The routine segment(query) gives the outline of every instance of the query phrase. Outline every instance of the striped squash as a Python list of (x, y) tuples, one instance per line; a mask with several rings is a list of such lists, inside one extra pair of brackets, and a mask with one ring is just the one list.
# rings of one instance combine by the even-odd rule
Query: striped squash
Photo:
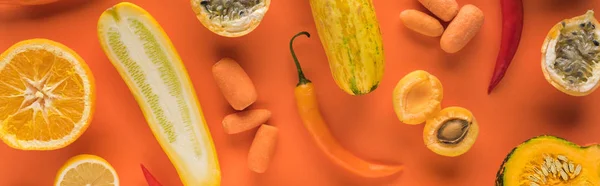
[(310, 0), (310, 4), (315, 24), (322, 44), (325, 50), (328, 59), (331, 72), (336, 83), (342, 90), (351, 95), (362, 95), (367, 94), (375, 90), (378, 86), (384, 74), (385, 63), (383, 46), (381, 33), (372, 0)]

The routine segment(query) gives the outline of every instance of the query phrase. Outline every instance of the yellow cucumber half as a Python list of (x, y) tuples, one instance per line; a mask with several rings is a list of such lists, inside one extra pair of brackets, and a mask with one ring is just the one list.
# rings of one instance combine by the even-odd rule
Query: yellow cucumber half
[(384, 73), (385, 63), (383, 45), (381, 33), (372, 0), (310, 0), (313, 18), (322, 44), (325, 50), (329, 63), (331, 72), (336, 83), (341, 89), (351, 95), (362, 95), (367, 94), (375, 90), (382, 79)]
[(185, 68), (176, 50), (162, 28), (148, 12), (134, 4), (123, 2), (112, 7), (103, 12), (98, 21), (98, 34), (101, 45), (105, 53), (122, 78), (126, 83), (139, 105), (155, 137), (176, 169), (184, 185), (191, 186), (209, 186), (220, 185), (221, 174), (218, 159), (211, 135), (195, 93), (193, 86)]

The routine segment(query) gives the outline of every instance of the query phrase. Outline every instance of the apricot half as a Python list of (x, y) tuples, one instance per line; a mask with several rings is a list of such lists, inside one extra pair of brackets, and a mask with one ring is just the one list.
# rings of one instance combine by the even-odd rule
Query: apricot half
[(416, 70), (409, 73), (402, 78), (397, 84), (393, 92), (393, 108), (399, 120), (404, 123), (414, 125), (421, 124), (426, 121), (426, 119), (434, 115), (441, 110), (441, 102), (443, 98), (443, 88), (441, 83), (438, 78), (423, 70)]
[(452, 157), (461, 155), (468, 151), (475, 142), (479, 131), (478, 123), (472, 113), (467, 109), (460, 107), (447, 107), (440, 111), (433, 117), (427, 119), (423, 133), (424, 142), (427, 148), (440, 155)]
[(543, 74), (546, 80), (554, 87), (562, 92), (572, 96), (584, 96), (589, 94), (596, 90), (599, 84), (600, 76), (600, 39), (600, 26), (594, 15), (594, 11), (588, 10), (585, 14), (561, 21), (553, 26), (546, 37), (542, 46), (542, 56), (541, 65)]

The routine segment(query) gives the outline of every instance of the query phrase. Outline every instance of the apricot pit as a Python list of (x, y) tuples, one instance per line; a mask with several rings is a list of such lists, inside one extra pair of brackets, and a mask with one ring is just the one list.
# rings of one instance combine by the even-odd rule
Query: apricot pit
[(477, 121), (470, 111), (461, 107), (447, 107), (442, 110), (433, 117), (427, 119), (424, 130), (423, 135), (424, 142), (427, 147), (434, 152), (440, 155), (452, 157), (462, 155), (470, 149), (474, 143), (478, 135), (479, 130)]
[(400, 121), (406, 124), (414, 125), (421, 124), (441, 110), (441, 102), (443, 98), (443, 88), (441, 83), (437, 77), (423, 70), (416, 70), (404, 76), (397, 84), (393, 92), (393, 105), (395, 113)]

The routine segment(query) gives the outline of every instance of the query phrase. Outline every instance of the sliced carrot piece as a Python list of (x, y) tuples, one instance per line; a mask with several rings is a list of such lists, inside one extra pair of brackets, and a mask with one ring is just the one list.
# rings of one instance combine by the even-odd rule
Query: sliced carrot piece
[(260, 125), (265, 123), (272, 115), (270, 111), (266, 109), (254, 109), (233, 113), (225, 116), (222, 122), (224, 130), (227, 134), (233, 134), (243, 132), (254, 128)]
[(257, 98), (257, 95), (255, 87), (253, 83), (247, 74), (241, 66), (234, 60), (230, 58), (224, 58), (219, 61), (213, 65), (212, 70), (214, 79), (224, 97), (235, 110), (243, 110), (255, 102)]
[(258, 130), (252, 143), (249, 151), (248, 158), (248, 163), (249, 169), (255, 172), (260, 173), (264, 173), (268, 168), (275, 151), (275, 149), (278, 137), (278, 128), (269, 125), (263, 124)]

